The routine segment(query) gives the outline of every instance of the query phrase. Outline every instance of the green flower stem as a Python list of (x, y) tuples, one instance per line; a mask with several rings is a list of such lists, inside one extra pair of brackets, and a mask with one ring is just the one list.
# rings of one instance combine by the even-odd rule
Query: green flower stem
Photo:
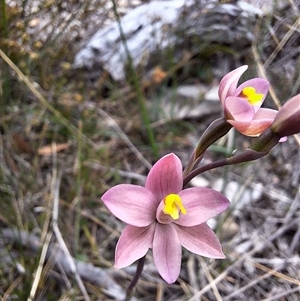
[(118, 14), (116, 5), (115, 0), (111, 0), (113, 4), (113, 8), (114, 12), (119, 28), (120, 34), (125, 51), (127, 56), (128, 62), (128, 70), (133, 83), (134, 88), (138, 99), (141, 111), (142, 120), (147, 132), (149, 141), (150, 144), (154, 155), (157, 160), (158, 156), (158, 147), (156, 143), (154, 135), (153, 130), (150, 124), (150, 119), (147, 110), (144, 96), (140, 87), (140, 83), (137, 75), (135, 70), (133, 66), (133, 62), (128, 48), (126, 38), (123, 31), (119, 14)]

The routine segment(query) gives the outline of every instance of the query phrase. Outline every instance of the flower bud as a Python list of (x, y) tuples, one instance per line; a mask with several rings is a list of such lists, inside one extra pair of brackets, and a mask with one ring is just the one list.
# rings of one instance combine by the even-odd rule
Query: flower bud
[(271, 127), (272, 131), (280, 136), (280, 137), (289, 136), (300, 132), (300, 94), (298, 94), (287, 101), (279, 111), (277, 114)]

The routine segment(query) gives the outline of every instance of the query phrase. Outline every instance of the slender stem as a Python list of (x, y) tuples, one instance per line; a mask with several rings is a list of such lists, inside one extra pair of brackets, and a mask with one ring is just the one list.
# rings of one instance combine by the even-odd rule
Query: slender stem
[(134, 289), (140, 277), (143, 270), (144, 265), (145, 261), (145, 256), (141, 258), (138, 261), (136, 272), (136, 273), (130, 284), (127, 289), (126, 293), (126, 297), (125, 301), (130, 299), (131, 298), (133, 293), (133, 289)]
[(79, 246), (80, 242), (80, 228), (81, 216), (80, 212), (81, 208), (82, 188), (82, 158), (81, 160), (82, 152), (82, 129), (83, 125), (82, 120), (79, 120), (78, 125), (78, 140), (77, 145), (78, 143), (77, 160), (77, 167), (76, 174), (77, 172), (76, 183), (76, 198), (75, 209), (76, 207), (75, 215), (76, 213), (75, 220), (75, 230), (74, 249), (77, 256), (77, 253), (80, 248)]
[(215, 168), (224, 166), (228, 164), (228, 162), (227, 158), (219, 160), (218, 160), (197, 168), (190, 172), (184, 177), (183, 182), (183, 187), (184, 187), (195, 177), (200, 174), (204, 172)]
[(250, 161), (256, 160), (265, 156), (269, 153), (269, 150), (259, 151), (254, 150), (254, 149), (249, 148), (241, 152), (237, 153), (236, 153), (231, 157), (218, 160), (197, 168), (193, 170), (184, 177), (183, 182), (183, 187), (189, 183), (194, 177), (206, 171), (219, 167), (236, 164), (242, 163)]
[(117, 11), (117, 7), (115, 1), (116, 0), (111, 0), (113, 4), (113, 8), (114, 12), (119, 28), (121, 39), (127, 56), (128, 62), (128, 70), (131, 76), (132, 81), (140, 106), (143, 123), (147, 131), (148, 137), (153, 153), (156, 158), (158, 158), (158, 148), (155, 139), (154, 135), (153, 130), (150, 124), (149, 113), (148, 113), (144, 97), (142, 91), (140, 87), (140, 83), (137, 75), (133, 66), (133, 61), (128, 48), (126, 38), (122, 28), (121, 23), (120, 17)]
[[(1, 62), (0, 69), (2, 72), (3, 79), (2, 90), (3, 94), (2, 92), (3, 97), (1, 97), (0, 104), (0, 111), (4, 110), (6, 106), (8, 106), (10, 98), (11, 90), (9, 76), (9, 67), (4, 61), (0, 61)], [(4, 39), (8, 39), (8, 23), (6, 11), (6, 1), (4, 0), (0, 0), (0, 15), (3, 17), (0, 17), (0, 27), (2, 31), (1, 35), (0, 33), (0, 38), (4, 40)], [(7, 43), (3, 43), (3, 48), (6, 53), (7, 53), (8, 48)]]

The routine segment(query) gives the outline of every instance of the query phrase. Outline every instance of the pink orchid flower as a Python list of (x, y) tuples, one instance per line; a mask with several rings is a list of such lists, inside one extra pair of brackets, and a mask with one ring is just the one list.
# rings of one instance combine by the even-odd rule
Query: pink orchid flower
[(224, 110), (224, 114), (228, 122), (241, 133), (247, 136), (257, 136), (270, 127), (278, 111), (265, 108), (260, 108), (268, 92), (269, 84), (265, 79), (259, 78), (250, 79), (237, 87), (238, 82), (243, 73), (247, 70), (248, 66), (244, 65), (232, 71), (223, 77), (220, 83), (219, 90), (219, 96)]
[(219, 241), (214, 233), (204, 222), (225, 210), (229, 205), (229, 201), (220, 193), (208, 188), (192, 188), (182, 189), (183, 184), (182, 165), (180, 159), (172, 153), (161, 158), (151, 169), (146, 180), (145, 187), (128, 184), (122, 184), (112, 187), (102, 197), (103, 202), (116, 217), (128, 224), (123, 231), (117, 244), (115, 258), (115, 268), (122, 268), (131, 264), (145, 255), (150, 247), (153, 251), (153, 258), (159, 273), (166, 282), (171, 283), (175, 282), (179, 275), (181, 266), (182, 246), (196, 254), (212, 258), (225, 258)]

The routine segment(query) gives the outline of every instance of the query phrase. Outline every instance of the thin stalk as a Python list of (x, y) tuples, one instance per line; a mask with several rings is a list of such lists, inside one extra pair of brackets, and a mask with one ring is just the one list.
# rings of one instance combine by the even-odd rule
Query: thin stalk
[(75, 165), (77, 175), (76, 180), (77, 185), (76, 190), (76, 201), (75, 206), (76, 210), (75, 225), (75, 232), (74, 249), (76, 253), (79, 249), (80, 235), (80, 229), (81, 213), (80, 215), (81, 207), (82, 188), (81, 177), (81, 164), (82, 144), (82, 136), (81, 138), (82, 132), (82, 121), (80, 120), (78, 124), (78, 149), (77, 154), (76, 167)]
[(111, 0), (113, 4), (113, 9), (118, 25), (122, 42), (125, 49), (126, 54), (128, 61), (128, 70), (133, 83), (133, 86), (136, 92), (136, 93), (139, 103), (141, 111), (142, 120), (145, 127), (147, 131), (148, 137), (153, 153), (156, 158), (158, 158), (158, 148), (155, 139), (152, 127), (151, 126), (149, 117), (146, 106), (145, 99), (143, 95), (139, 80), (135, 70), (133, 66), (133, 61), (128, 48), (126, 38), (123, 31), (119, 14), (118, 14), (116, 5), (115, 0)]
[(136, 272), (136, 273), (130, 284), (127, 289), (126, 293), (126, 297), (125, 301), (130, 300), (133, 295), (134, 292), (133, 291), (140, 277), (143, 270), (144, 265), (145, 261), (145, 256), (141, 258), (138, 261)]
[(185, 177), (184, 175), (183, 183), (183, 187), (184, 187), (195, 177), (200, 174), (204, 172), (215, 168), (224, 166), (228, 165), (228, 159), (226, 158), (216, 161), (212, 162), (203, 166), (197, 168), (188, 173)]
[[(0, 111), (4, 110), (5, 106), (8, 102), (10, 98), (10, 94), (9, 75), (9, 66), (3, 61), (1, 61), (1, 68), (3, 77), (2, 96), (3, 96), (0, 101)], [(4, 0), (0, 0), (0, 7), (1, 5), (0, 12), (0, 16), (1, 14), (0, 21), (0, 28), (2, 32), (1, 37), (3, 39), (8, 39), (8, 28), (6, 10), (6, 1)], [(4, 47), (4, 51), (7, 52), (7, 45), (5, 44), (2, 46)]]
[(183, 182), (183, 187), (185, 187), (193, 178), (202, 173), (209, 170), (220, 167), (236, 164), (247, 162), (259, 159), (265, 156), (269, 153), (269, 150), (257, 151), (249, 148), (239, 153), (236, 153), (231, 157), (218, 160), (197, 168), (193, 170), (185, 176), (184, 175)]

